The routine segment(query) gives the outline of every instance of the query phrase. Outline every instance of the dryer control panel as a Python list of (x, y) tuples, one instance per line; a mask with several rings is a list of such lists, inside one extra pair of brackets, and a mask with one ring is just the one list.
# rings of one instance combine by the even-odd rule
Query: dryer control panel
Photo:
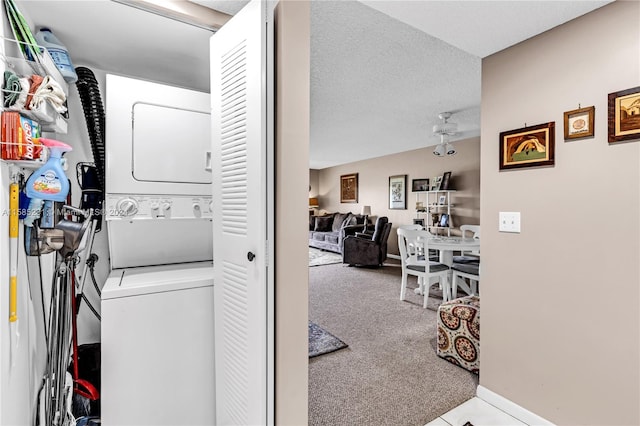
[(212, 198), (200, 196), (168, 196), (128, 194), (111, 194), (106, 197), (105, 203), (106, 205), (106, 220), (117, 220), (124, 219), (128, 220), (151, 219), (211, 219), (212, 215)]
[(112, 268), (121, 268), (203, 261), (213, 260), (212, 196), (203, 196), (120, 194), (107, 194), (105, 201), (105, 217), (109, 233), (109, 247)]

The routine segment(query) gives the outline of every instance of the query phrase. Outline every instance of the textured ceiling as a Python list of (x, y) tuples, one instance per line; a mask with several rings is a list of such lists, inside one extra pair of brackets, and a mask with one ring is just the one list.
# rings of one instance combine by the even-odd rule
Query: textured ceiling
[(450, 121), (457, 122), (462, 133), (455, 139), (479, 135), (480, 75), (481, 60), (423, 32), (389, 17), (358, 2), (330, 2), (318, 1), (311, 4), (311, 134), (310, 155), (312, 168), (321, 168), (413, 149), (439, 143), (439, 138), (432, 135), (431, 126), (438, 121), (438, 113), (445, 111), (456, 112)]
[[(480, 58), (505, 48), (604, 5), (610, 1), (451, 1), (393, 0), (336, 1), (312, 0), (311, 5), (311, 125), (310, 168), (321, 168), (434, 145), (440, 141), (431, 131), (441, 111), (455, 112), (450, 121), (459, 123), (460, 134), (452, 137), (453, 141), (480, 134)], [(209, 40), (211, 32), (108, 0), (72, 1), (17, 0), (33, 29), (48, 25), (67, 47), (75, 64), (106, 71), (205, 91), (209, 91)], [(245, 4), (247, 0), (193, 0), (193, 2), (233, 15)]]
[(363, 3), (398, 20), (443, 40), (456, 47), (476, 56), (485, 57), (543, 32), (611, 2), (611, 0), (601, 1), (590, 0), (568, 1), (456, 1), (359, 0)]

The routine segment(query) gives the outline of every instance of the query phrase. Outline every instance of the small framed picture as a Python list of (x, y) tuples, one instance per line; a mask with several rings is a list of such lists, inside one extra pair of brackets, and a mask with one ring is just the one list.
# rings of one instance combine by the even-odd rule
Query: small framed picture
[(407, 175), (398, 175), (394, 176), (389, 176), (389, 209), (407, 209), (406, 202), (407, 191), (406, 187)]
[(425, 224), (425, 220), (422, 218), (417, 218), (412, 220), (414, 225), (419, 225), (423, 227), (424, 229)]
[(446, 205), (446, 195), (440, 195), (439, 197), (438, 204), (441, 205)]
[(624, 90), (608, 94), (608, 142), (611, 143), (630, 140), (640, 140), (640, 86), (633, 88)]
[(441, 184), (440, 186), (440, 190), (449, 190), (450, 181), (451, 173), (450, 171), (443, 173)]
[(564, 136), (565, 140), (577, 139), (594, 136), (594, 123), (595, 107), (591, 106), (570, 111), (564, 112)]
[(358, 203), (358, 173), (352, 173), (354, 174), (341, 175), (340, 180), (340, 203)]
[(546, 166), (550, 166), (554, 165), (555, 143), (555, 122), (549, 122), (543, 124), (521, 128), (500, 133), (499, 166), (499, 170), (518, 168)]
[(412, 192), (420, 192), (429, 191), (429, 180), (428, 178), (425, 178), (421, 179), (413, 179), (412, 182)]
[(441, 187), (442, 180), (442, 176), (436, 176), (431, 179), (431, 185), (430, 190), (433, 191), (439, 191)]
[(448, 214), (441, 214), (440, 217), (439, 223), (439, 227), (450, 227), (450, 218)]

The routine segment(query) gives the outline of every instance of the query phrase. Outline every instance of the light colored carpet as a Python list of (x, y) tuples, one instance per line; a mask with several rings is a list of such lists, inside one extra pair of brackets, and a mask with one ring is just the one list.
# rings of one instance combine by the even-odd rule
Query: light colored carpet
[(326, 265), (331, 264), (342, 263), (342, 255), (338, 253), (331, 252), (318, 249), (313, 247), (309, 247), (309, 266), (315, 266)]
[[(436, 310), (442, 298), (430, 297), (429, 309), (422, 309), (422, 297), (408, 290), (408, 301), (399, 301), (401, 272), (398, 266), (388, 266), (378, 269), (356, 268), (340, 264), (310, 269), (309, 319), (322, 325), (349, 344), (348, 348), (309, 360), (309, 425), (365, 425), (422, 426), (474, 396), (478, 382), (477, 376), (436, 356)], [(416, 279), (409, 276), (409, 285), (413, 288), (417, 287)]]

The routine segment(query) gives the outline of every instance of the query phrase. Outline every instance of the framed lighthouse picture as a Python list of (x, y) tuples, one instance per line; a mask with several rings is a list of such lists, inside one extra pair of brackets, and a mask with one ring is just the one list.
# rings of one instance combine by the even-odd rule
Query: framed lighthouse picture
[(640, 86), (633, 88), (624, 90), (608, 94), (608, 142), (612, 143), (630, 140), (640, 140)]

